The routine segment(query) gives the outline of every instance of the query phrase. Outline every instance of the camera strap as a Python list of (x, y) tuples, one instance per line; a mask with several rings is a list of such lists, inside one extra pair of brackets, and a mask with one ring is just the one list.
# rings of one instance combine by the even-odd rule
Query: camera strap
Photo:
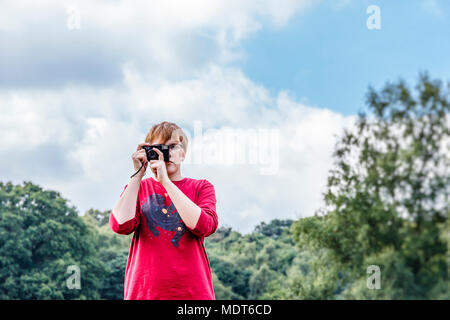
[(141, 165), (141, 167), (129, 178), (133, 178), (142, 168), (144, 164), (143, 162)]

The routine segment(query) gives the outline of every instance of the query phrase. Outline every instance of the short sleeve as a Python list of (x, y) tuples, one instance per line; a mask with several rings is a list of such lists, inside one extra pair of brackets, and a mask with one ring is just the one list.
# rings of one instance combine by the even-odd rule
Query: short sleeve
[(201, 209), (201, 213), (196, 225), (194, 229), (187, 227), (193, 234), (199, 237), (207, 237), (217, 231), (218, 225), (218, 216), (216, 210), (216, 203), (215, 188), (210, 182), (206, 180), (202, 180), (202, 183), (198, 192), (196, 202), (195, 202)]
[[(140, 222), (141, 213), (140, 211), (139, 196), (137, 199), (135, 215), (133, 218), (121, 224), (119, 224), (114, 216), (113, 212), (111, 209), (110, 215), (109, 224), (113, 232), (120, 234), (128, 235), (136, 230)], [(120, 196), (120, 198), (127, 187), (127, 185), (126, 185)]]

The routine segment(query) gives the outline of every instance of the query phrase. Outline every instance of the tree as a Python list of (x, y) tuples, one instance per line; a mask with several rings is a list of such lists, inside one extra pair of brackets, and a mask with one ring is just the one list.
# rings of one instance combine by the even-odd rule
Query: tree
[(99, 227), (101, 227), (105, 225), (108, 225), (111, 211), (110, 209), (102, 211), (95, 209), (92, 208), (85, 212), (85, 216), (89, 216), (93, 218)]
[(103, 299), (112, 300), (123, 300), (124, 296), (124, 290), (125, 268), (127, 262), (128, 256), (128, 249), (124, 249), (119, 251), (109, 249), (101, 252), (100, 258), (106, 266), (105, 276), (103, 277), (102, 286), (99, 290), (100, 297)]
[[(448, 282), (448, 247), (440, 234), (449, 231), (447, 221), (450, 210), (449, 200), (450, 184), (449, 113), (450, 105), (448, 100), (450, 85), (445, 88), (439, 80), (431, 81), (427, 74), (420, 74), (415, 97), (401, 79), (396, 83), (387, 83), (380, 93), (369, 87), (367, 100), (372, 116), (359, 112), (355, 131), (346, 130), (334, 149), (335, 168), (331, 170), (324, 199), (327, 207), (313, 217), (302, 219), (292, 224), (292, 233), (300, 248), (329, 250), (329, 262), (344, 275), (346, 289), (340, 297), (359, 298), (364, 290), (364, 297), (381, 298), (433, 298), (434, 288)], [(365, 287), (366, 269), (371, 263), (380, 266), (384, 278), (383, 286), (391, 290), (369, 290)]]
[(210, 259), (211, 267), (221, 282), (224, 286), (231, 287), (233, 292), (236, 294), (235, 297), (237, 299), (247, 299), (249, 292), (249, 281), (251, 274), (249, 270), (237, 268), (234, 264), (218, 257), (212, 256)]
[[(62, 198), (58, 192), (45, 190), (31, 182), (26, 182), (22, 185), (14, 185), (10, 182), (4, 183), (0, 181), (0, 299), (99, 299), (98, 289), (102, 286), (102, 276), (105, 271), (105, 265), (96, 257), (93, 242), (93, 235), (78, 215), (75, 207), (68, 206), (66, 199)], [(71, 275), (67, 268), (74, 265), (80, 268), (81, 289), (69, 289), (66, 281)]]
[(289, 229), (293, 222), (293, 220), (289, 219), (284, 220), (276, 219), (272, 219), (267, 225), (264, 221), (255, 227), (254, 232), (255, 233), (259, 233), (265, 236), (270, 237), (276, 239), (282, 235), (284, 231)]
[(268, 265), (265, 262), (256, 272), (251, 275), (249, 282), (250, 290), (249, 294), (251, 299), (258, 299), (267, 289), (270, 281), (279, 279), (276, 272), (270, 269)]
[(212, 280), (214, 289), (215, 297), (216, 300), (237, 300), (240, 298), (234, 294), (230, 286), (225, 286), (219, 279), (214, 271), (212, 271)]
[[(93, 236), (91, 239), (97, 258), (105, 265), (105, 270), (99, 277), (103, 285), (99, 289), (100, 299), (117, 300), (122, 300), (124, 296), (124, 287), (125, 271), (132, 234), (125, 236), (111, 232), (109, 225), (102, 216), (97, 214), (98, 210), (91, 209), (84, 214), (82, 218), (88, 228)], [(110, 210), (107, 210), (102, 213), (109, 216)]]

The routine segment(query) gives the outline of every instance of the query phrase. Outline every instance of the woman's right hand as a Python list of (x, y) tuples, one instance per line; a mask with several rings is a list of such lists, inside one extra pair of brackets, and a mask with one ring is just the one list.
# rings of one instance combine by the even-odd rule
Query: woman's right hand
[(143, 149), (143, 146), (149, 146), (152, 144), (148, 143), (143, 143), (139, 144), (136, 151), (132, 155), (132, 159), (135, 171), (135, 172), (141, 168), (141, 165), (144, 164), (142, 168), (136, 175), (142, 178), (145, 174), (148, 163), (147, 157), (145, 149)]

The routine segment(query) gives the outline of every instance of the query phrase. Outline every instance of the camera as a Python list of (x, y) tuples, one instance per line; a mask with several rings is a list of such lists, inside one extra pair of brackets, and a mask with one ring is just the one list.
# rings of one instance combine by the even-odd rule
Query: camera
[(156, 148), (160, 150), (163, 154), (164, 161), (167, 162), (169, 161), (169, 147), (168, 145), (160, 144), (154, 144), (156, 145), (147, 146), (143, 146), (146, 152), (147, 158), (148, 161), (153, 160), (158, 160), (159, 158), (159, 156), (157, 152), (153, 150), (150, 149), (155, 148)]

